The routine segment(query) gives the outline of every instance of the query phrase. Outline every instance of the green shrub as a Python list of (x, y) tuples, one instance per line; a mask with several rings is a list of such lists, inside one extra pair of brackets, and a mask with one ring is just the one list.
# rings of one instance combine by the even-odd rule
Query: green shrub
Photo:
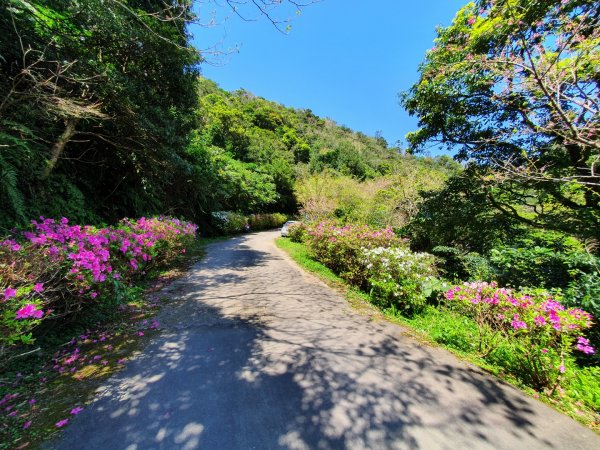
[(279, 213), (266, 213), (262, 214), (253, 214), (248, 217), (248, 222), (250, 229), (256, 231), (272, 229), (281, 227), (287, 220), (287, 216), (283, 214)]
[(488, 259), (476, 252), (470, 252), (466, 253), (457, 247), (447, 246), (437, 246), (432, 249), (432, 254), (440, 259), (444, 262), (439, 265), (441, 273), (448, 279), (456, 281), (461, 280), (475, 281), (476, 280), (492, 280), (496, 277)]
[(229, 211), (219, 211), (211, 213), (213, 220), (213, 224), (218, 231), (224, 234), (236, 234), (245, 231), (247, 223), (246, 217), (241, 214)]
[(292, 224), (288, 227), (288, 238), (293, 242), (301, 243), (305, 242), (308, 238), (308, 230), (306, 224), (300, 222)]

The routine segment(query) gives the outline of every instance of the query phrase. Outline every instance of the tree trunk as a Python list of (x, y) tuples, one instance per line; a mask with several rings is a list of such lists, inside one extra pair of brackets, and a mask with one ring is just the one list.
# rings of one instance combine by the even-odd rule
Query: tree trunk
[(65, 129), (53, 146), (51, 150), (51, 155), (43, 174), (42, 178), (47, 178), (55, 167), (60, 157), (63, 152), (66, 145), (72, 138), (76, 132), (76, 127), (79, 121), (79, 118), (73, 118), (75, 117), (67, 119)]

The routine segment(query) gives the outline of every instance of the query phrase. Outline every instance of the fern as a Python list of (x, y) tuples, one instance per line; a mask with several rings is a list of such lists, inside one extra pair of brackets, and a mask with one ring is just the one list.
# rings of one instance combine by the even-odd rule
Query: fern
[(19, 190), (17, 180), (17, 173), (14, 167), (6, 161), (0, 152), (0, 203), (7, 206), (13, 211), (13, 221), (8, 217), (4, 217), (1, 219), (0, 226), (4, 226), (18, 222), (26, 222), (25, 205), (24, 198), (22, 192)]

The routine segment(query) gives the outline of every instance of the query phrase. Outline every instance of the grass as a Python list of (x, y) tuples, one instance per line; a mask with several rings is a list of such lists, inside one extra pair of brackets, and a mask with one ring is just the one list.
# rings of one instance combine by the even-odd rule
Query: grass
[[(459, 357), (472, 363), (508, 382), (534, 397), (577, 420), (596, 432), (600, 432), (600, 367), (577, 367), (571, 362), (573, 376), (567, 380), (554, 396), (550, 397), (535, 391), (526, 385), (517, 377), (512, 374), (509, 369), (516, 366), (515, 355), (502, 342), (494, 354), (494, 358), (483, 359), (477, 352), (477, 326), (472, 320), (447, 308), (428, 306), (421, 312), (410, 317), (403, 316), (395, 309), (380, 310), (380, 315), (387, 320), (402, 325), (409, 335), (423, 342), (444, 347)], [(319, 277), (330, 286), (345, 294), (351, 305), (357, 309), (373, 311), (374, 307), (370, 302), (370, 295), (350, 286), (327, 267), (312, 258), (304, 244), (296, 243), (284, 238), (277, 238), (276, 245), (283, 250), (301, 267)]]

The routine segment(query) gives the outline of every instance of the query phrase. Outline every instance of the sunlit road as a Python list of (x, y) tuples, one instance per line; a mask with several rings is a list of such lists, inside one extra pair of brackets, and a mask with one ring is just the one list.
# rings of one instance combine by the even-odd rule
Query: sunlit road
[(206, 258), (168, 289), (174, 300), (158, 317), (164, 331), (142, 353), (106, 384), (96, 398), (51, 445), (60, 449), (283, 449), (378, 449), (401, 448), (447, 449), (534, 449), (539, 448), (600, 449), (600, 437), (567, 417), (526, 396), (441, 349), (425, 346), (405, 335), (400, 327), (353, 311), (339, 295), (295, 266), (273, 243), (276, 231), (247, 235), (211, 245)]

